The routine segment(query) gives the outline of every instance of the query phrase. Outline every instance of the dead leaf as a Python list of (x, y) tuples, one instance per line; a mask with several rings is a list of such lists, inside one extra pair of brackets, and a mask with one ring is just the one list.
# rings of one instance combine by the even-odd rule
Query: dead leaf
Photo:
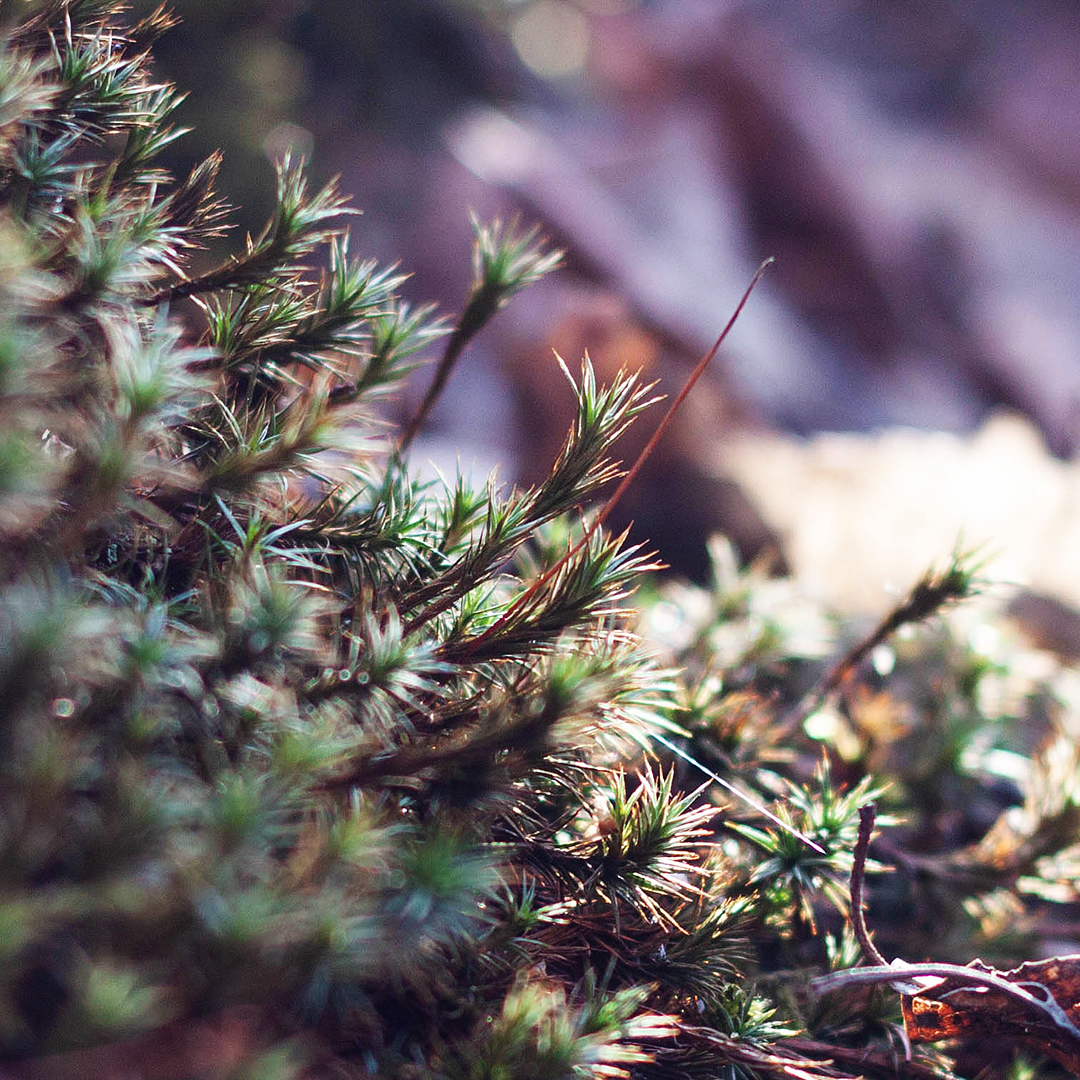
[(1008, 972), (999, 972), (977, 960), (968, 965), (969, 971), (993, 975), (1016, 988), (1017, 994), (991, 985), (966, 982), (962, 975), (940, 978), (918, 994), (902, 996), (903, 1014), (908, 1035), (912, 1042), (1009, 1038), (1050, 1057), (1075, 1074), (1080, 1075), (1080, 954), (1026, 963)]

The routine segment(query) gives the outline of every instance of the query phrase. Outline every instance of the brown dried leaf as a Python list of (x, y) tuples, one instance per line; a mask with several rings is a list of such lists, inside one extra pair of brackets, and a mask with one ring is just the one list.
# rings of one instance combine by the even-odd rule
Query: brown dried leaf
[(941, 978), (917, 994), (902, 997), (903, 1014), (908, 1035), (912, 1042), (931, 1042), (948, 1039), (1012, 1039), (1050, 1057), (1075, 1074), (1080, 1075), (1080, 954), (1026, 963), (1008, 972), (999, 972), (977, 960), (967, 966), (973, 971), (994, 975), (1017, 988), (1017, 995), (985, 984), (966, 984), (962, 976)]

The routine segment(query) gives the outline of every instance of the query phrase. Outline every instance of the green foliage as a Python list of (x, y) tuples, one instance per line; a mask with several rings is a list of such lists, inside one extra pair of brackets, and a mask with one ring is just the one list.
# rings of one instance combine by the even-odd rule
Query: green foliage
[[(176, 183), (156, 163), (181, 94), (154, 79), (147, 48), (170, 23), (161, 12), (130, 26), (116, 3), (48, 0), (6, 24), (0, 89), (0, 1061), (29, 1075), (498, 1078), (895, 1075), (896, 1010), (879, 990), (844, 1013), (808, 993), (812, 974), (858, 961), (843, 927), (860, 803), (877, 796), (915, 833), (933, 831), (956, 783), (978, 786), (990, 747), (979, 685), (1009, 673), (939, 634), (898, 658), (896, 679), (926, 710), (912, 741), (884, 731), (823, 757), (812, 736), (831, 715), (837, 738), (864, 721), (862, 699), (816, 701), (813, 717), (797, 709), (820, 672), (840, 630), (778, 582), (732, 570), (717, 547), (715, 589), (653, 591), (640, 624), (624, 604), (654, 561), (591, 525), (589, 504), (618, 473), (611, 445), (651, 398), (631, 375), (599, 387), (586, 356), (576, 380), (577, 418), (547, 479), (533, 490), (415, 479), (404, 451), (462, 350), (515, 292), (557, 265), (533, 232), (476, 222), (475, 285), (454, 325), (399, 299), (403, 274), (350, 255), (346, 201), (333, 182), (314, 190), (301, 161), (280, 161), (273, 218), (220, 267), (194, 272), (192, 256), (227, 225), (214, 185), (216, 155)], [(1044, 751), (1010, 834), (928, 862), (905, 896), (879, 885), (877, 896), (908, 908), (949, 898), (939, 946), (958, 950), (1013, 902), (1074, 903), (1077, 757), (1062, 739)], [(373, 413), (441, 336), (447, 339), (425, 404), (399, 439)], [(973, 586), (960, 558), (921, 585), (889, 628), (926, 617)], [(941, 1060), (897, 1066), (914, 1076), (949, 1075)]]

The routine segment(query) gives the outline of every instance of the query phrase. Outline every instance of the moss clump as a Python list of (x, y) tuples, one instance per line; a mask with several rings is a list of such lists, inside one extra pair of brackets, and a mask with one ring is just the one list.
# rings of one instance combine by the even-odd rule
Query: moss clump
[[(598, 386), (586, 358), (575, 386), (579, 416), (545, 482), (530, 490), (415, 479), (403, 450), (424, 414), (399, 437), (378, 420), (376, 406), (445, 335), (430, 402), (470, 338), (522, 287), (557, 263), (530, 232), (477, 223), (474, 288), (456, 325), (401, 300), (402, 275), (350, 254), (347, 203), (333, 183), (314, 189), (300, 161), (279, 162), (274, 216), (223, 265), (196, 271), (196, 253), (228, 223), (214, 190), (217, 156), (176, 182), (156, 164), (182, 95), (154, 78), (148, 49), (171, 22), (162, 12), (132, 24), (117, 3), (52, 0), (5, 22), (0, 89), (0, 1060), (24, 1077), (638, 1077), (949, 1075), (945, 1064), (899, 1063), (898, 1006), (884, 993), (867, 993), (840, 1018), (809, 993), (810, 976), (858, 958), (843, 922), (859, 804), (875, 790), (864, 760), (818, 765), (800, 726), (783, 727), (820, 658), (754, 609), (771, 584), (751, 578), (649, 603), (679, 626), (678, 669), (659, 666), (622, 603), (653, 563), (600, 529), (583, 534), (589, 503), (617, 473), (611, 444), (651, 398), (630, 376)], [(1027, 860), (1065, 845), (1065, 804)]]

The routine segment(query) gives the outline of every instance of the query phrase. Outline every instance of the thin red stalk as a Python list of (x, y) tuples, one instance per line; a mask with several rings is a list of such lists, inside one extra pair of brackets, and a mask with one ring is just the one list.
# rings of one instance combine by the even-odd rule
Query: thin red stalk
[(555, 564), (536, 578), (524, 592), (520, 594), (501, 617), (470, 644), (474, 648), (498, 635), (507, 623), (532, 601), (538, 591), (562, 570), (591, 540), (597, 530), (611, 513), (664, 434), (676, 412), (706, 369), (733, 327), (758, 282), (774, 258), (770, 256), (761, 263), (724, 328), (714, 344), (702, 357), (656, 428), (649, 440), (606, 503), (587, 528), (579, 541)]
[(593, 533), (610, 514), (659, 442), (680, 406), (704, 372), (733, 327), (753, 290), (769, 265), (775, 260), (771, 255), (761, 263), (726, 325), (714, 344), (700, 360), (635, 461), (571, 555), (587, 543)]

